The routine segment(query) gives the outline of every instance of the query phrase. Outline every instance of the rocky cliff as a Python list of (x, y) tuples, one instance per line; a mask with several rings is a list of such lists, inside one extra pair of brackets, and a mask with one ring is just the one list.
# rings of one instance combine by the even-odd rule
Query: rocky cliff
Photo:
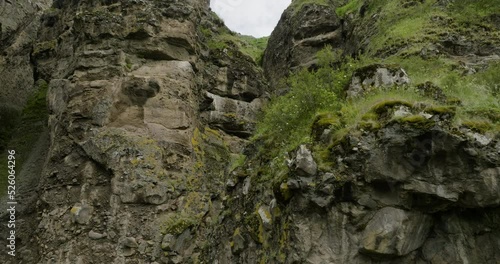
[[(199, 256), (206, 245), (207, 227), (219, 224), (223, 197), (217, 194), (224, 188), (225, 170), (232, 159), (236, 159), (255, 126), (255, 118), (267, 86), (260, 69), (251, 56), (239, 50), (239, 42), (221, 39), (226, 36), (237, 39), (209, 9), (207, 1), (55, 1), (38, 14), (31, 8), (15, 7), (27, 14), (25, 18), (6, 20), (6, 41), (1, 77), (6, 80), (3, 102), (13, 102), (20, 113), (3, 111), (5, 117), (14, 120), (6, 145), (18, 151), (18, 201), (17, 258), (5, 258), (10, 263), (113, 263), (192, 262), (204, 260)], [(26, 139), (24, 130), (31, 122), (40, 122), (43, 127), (37, 127)], [(11, 52), (23, 40), (24, 49)], [(26, 25), (33, 25), (30, 32), (24, 32)], [(49, 131), (38, 136), (37, 131)]]
[(500, 110), (497, 72), (500, 68), (499, 1), (490, 1), (316, 1), (294, 0), (270, 37), (261, 61), (255, 40), (231, 32), (209, 8), (208, 0), (170, 1), (132, 1), (80, 0), (71, 1), (3, 3), (1, 44), (2, 120), (9, 120), (9, 127), (1, 131), (1, 149), (16, 148), (18, 155), (17, 257), (1, 256), (9, 263), (496, 263), (500, 262), (500, 187)]

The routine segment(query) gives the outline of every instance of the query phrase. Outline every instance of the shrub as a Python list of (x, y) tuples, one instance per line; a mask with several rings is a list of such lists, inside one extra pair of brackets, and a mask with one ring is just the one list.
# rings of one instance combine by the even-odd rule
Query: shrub
[(335, 66), (339, 60), (339, 53), (333, 52), (330, 46), (317, 54), (319, 65), (318, 71), (310, 71), (303, 69), (291, 75), (287, 81), (287, 85), (289, 90), (287, 94), (283, 96), (273, 98), (269, 104), (265, 107), (263, 116), (257, 126), (257, 132), (253, 139), (263, 139), (266, 145), (266, 149), (273, 149), (269, 154), (277, 159), (278, 164), (283, 161), (283, 154), (287, 153), (302, 144), (310, 141), (311, 127), (315, 118), (318, 113), (327, 112), (334, 112), (340, 109), (340, 94), (348, 79), (348, 74), (343, 70)]

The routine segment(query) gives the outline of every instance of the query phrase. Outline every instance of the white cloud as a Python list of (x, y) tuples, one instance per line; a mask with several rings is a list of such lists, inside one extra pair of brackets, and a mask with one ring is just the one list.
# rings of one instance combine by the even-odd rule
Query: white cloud
[(215, 12), (223, 19), (226, 25), (232, 30), (245, 35), (251, 35), (257, 37), (267, 36), (270, 35), (280, 18), (283, 11), (288, 7), (292, 0), (211, 0), (211, 9)]

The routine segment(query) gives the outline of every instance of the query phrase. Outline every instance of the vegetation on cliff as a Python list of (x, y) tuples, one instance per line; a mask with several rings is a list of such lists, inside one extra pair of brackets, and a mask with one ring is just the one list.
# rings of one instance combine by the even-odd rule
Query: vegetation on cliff
[(264, 51), (266, 47), (269, 37), (256, 38), (252, 36), (238, 34), (230, 30), (224, 26), (222, 20), (214, 13), (212, 13), (212, 18), (217, 26), (200, 26), (199, 29), (205, 39), (210, 50), (219, 51), (228, 50), (228, 46), (233, 46), (241, 52), (254, 60), (259, 65), (260, 65)]
[[(431, 0), (420, 3), (409, 1), (401, 8), (400, 1), (373, 1), (369, 2), (353, 0), (337, 8), (337, 15), (344, 17), (351, 12), (356, 15), (353, 22), (362, 25), (354, 29), (370, 38), (364, 51), (354, 55), (354, 60), (340, 49), (334, 50), (329, 46), (318, 54), (318, 69), (312, 71), (304, 70), (292, 74), (286, 82), (288, 89), (287, 95), (274, 97), (265, 109), (254, 139), (263, 141), (266, 147), (264, 153), (269, 156), (273, 167), (284, 169), (287, 153), (304, 143), (314, 143), (311, 128), (320, 124), (324, 128), (332, 128), (340, 137), (349, 131), (370, 128), (380, 128), (378, 117), (371, 114), (377, 106), (391, 101), (406, 102), (409, 106), (424, 104), (430, 109), (445, 109), (453, 113), (453, 126), (469, 128), (479, 132), (499, 133), (500, 127), (499, 75), (500, 63), (487, 60), (471, 66), (470, 57), (453, 54), (454, 50), (444, 50), (433, 54), (435, 43), (441, 42), (444, 33), (461, 35), (470, 33), (472, 40), (464, 49), (475, 49), (478, 41), (484, 43), (487, 50), (489, 44), (500, 43), (492, 16), (498, 12), (500, 1), (479, 1), (472, 3), (460, 0), (447, 4), (440, 4)], [(346, 88), (354, 70), (376, 63), (399, 66), (406, 70), (411, 80), (411, 84), (390, 89), (375, 90), (358, 99), (347, 100), (343, 92)], [(445, 101), (425, 93), (420, 88), (426, 83), (435, 86), (446, 97)], [(306, 4), (315, 4), (326, 5), (329, 1), (294, 1), (291, 7), (297, 9)], [(400, 121), (419, 123), (417, 119), (407, 118)], [(376, 14), (378, 19), (373, 23), (368, 23)]]

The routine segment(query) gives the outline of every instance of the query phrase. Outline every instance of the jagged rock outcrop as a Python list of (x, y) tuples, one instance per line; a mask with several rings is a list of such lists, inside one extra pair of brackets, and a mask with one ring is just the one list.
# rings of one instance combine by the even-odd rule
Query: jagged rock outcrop
[(334, 3), (327, 5), (319, 5), (312, 3), (306, 3), (300, 9), (301, 1), (297, 0), (282, 14), (280, 21), (274, 30), (269, 40), (267, 48), (264, 55), (263, 66), (266, 76), (269, 80), (272, 86), (278, 86), (283, 78), (287, 77), (290, 71), (306, 67), (314, 67), (317, 62), (315, 55), (319, 51), (327, 44), (337, 47), (342, 46), (345, 41), (343, 34), (343, 27), (342, 22), (335, 12), (335, 8), (339, 3)]

